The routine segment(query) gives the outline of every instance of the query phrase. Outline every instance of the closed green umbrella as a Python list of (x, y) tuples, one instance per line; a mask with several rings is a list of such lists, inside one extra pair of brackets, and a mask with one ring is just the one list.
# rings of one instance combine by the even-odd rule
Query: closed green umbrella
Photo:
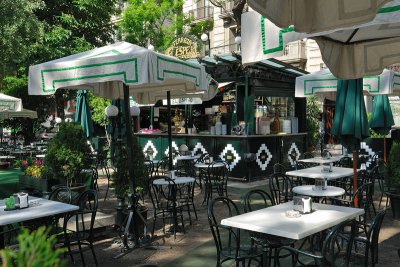
[[(335, 113), (333, 125), (331, 132), (335, 135), (348, 150), (353, 151), (353, 161), (354, 177), (353, 181), (354, 187), (353, 186), (354, 193), (357, 189), (357, 151), (360, 147), (360, 142), (369, 136), (369, 131), (368, 122), (363, 95), (363, 81), (361, 77), (360, 79), (346, 80), (339, 80), (338, 83)], [(358, 205), (357, 200), (355, 205)]]
[(86, 90), (80, 90), (77, 92), (77, 96), (76, 100), (77, 102), (76, 107), (75, 122), (80, 122), (80, 123), (87, 138), (91, 137), (93, 134), (93, 125), (91, 111), (89, 106), (88, 95)]
[[(386, 135), (390, 132), (391, 128), (394, 124), (393, 114), (392, 113), (388, 97), (387, 95), (378, 95), (374, 97), (372, 112), (372, 116), (370, 122), (370, 126), (373, 130), (379, 134)], [(386, 137), (384, 137), (384, 160), (386, 163)]]

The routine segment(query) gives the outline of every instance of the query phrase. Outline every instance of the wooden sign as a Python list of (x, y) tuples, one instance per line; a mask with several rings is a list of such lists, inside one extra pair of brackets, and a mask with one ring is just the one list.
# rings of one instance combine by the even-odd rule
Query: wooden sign
[(186, 35), (179, 35), (171, 42), (170, 46), (166, 49), (165, 54), (176, 57), (180, 59), (185, 59), (196, 58), (200, 55), (197, 48), (197, 44), (194, 38), (191, 37)]

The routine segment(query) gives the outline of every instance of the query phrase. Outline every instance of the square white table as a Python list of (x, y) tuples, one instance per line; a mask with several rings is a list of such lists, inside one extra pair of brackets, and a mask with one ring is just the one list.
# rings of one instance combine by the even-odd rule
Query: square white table
[(285, 203), (259, 210), (224, 219), (221, 222), (222, 225), (238, 228), (246, 230), (288, 238), (298, 240), (317, 233), (332, 227), (348, 219), (352, 219), (365, 213), (363, 209), (362, 209), (339, 206), (313, 203), (314, 212), (302, 215), (296, 218), (290, 218), (286, 216), (285, 212), (293, 209), (293, 201)]
[(340, 159), (344, 156), (335, 156), (328, 158), (318, 157), (303, 159), (299, 159), (298, 162), (308, 163), (317, 164), (327, 164), (336, 162), (340, 161)]
[[(29, 196), (28, 201), (31, 206), (27, 208), (23, 209), (18, 209), (10, 211), (4, 211), (5, 207), (5, 200), (0, 200), (0, 232), (3, 231), (2, 227), (10, 224), (22, 222), (35, 219), (46, 217), (78, 210), (80, 208), (77, 206), (63, 203)], [(4, 247), (4, 241), (2, 235), (0, 238), (0, 249)], [(37, 205), (33, 206), (31, 204), (32, 201), (37, 202)]]
[(322, 170), (323, 166), (319, 165), (321, 166), (316, 166), (314, 167), (296, 170), (286, 172), (286, 175), (291, 176), (307, 178), (318, 179), (324, 179), (331, 180), (338, 179), (350, 176), (353, 176), (353, 169), (351, 168), (336, 167), (332, 167), (332, 172), (322, 172)]

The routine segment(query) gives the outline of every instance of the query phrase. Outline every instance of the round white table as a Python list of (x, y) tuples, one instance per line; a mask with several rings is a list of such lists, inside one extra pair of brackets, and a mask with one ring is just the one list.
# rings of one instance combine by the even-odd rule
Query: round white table
[[(193, 183), (195, 182), (195, 178), (191, 177), (180, 177), (173, 179), (176, 185), (183, 184)], [(153, 181), (153, 184), (158, 185), (169, 185), (169, 182), (164, 179), (160, 178), (162, 179), (157, 179)]]
[[(197, 168), (208, 168), (211, 163), (210, 164), (206, 163), (199, 162), (201, 163), (196, 163), (194, 166)], [(225, 165), (225, 164), (221, 162), (217, 162), (212, 165), (214, 167), (224, 167)]]
[(292, 189), (293, 193), (300, 194), (298, 195), (303, 195), (317, 197), (331, 197), (340, 196), (344, 194), (345, 190), (341, 188), (333, 186), (327, 186), (327, 189), (325, 190), (316, 189), (314, 185), (304, 185), (302, 186), (297, 186)]
[(45, 154), (39, 154), (34, 157), (41, 159), (45, 158)]
[(195, 160), (200, 158), (200, 156), (198, 155), (193, 156), (189, 155), (186, 155), (182, 156), (177, 156), (176, 159), (179, 160)]

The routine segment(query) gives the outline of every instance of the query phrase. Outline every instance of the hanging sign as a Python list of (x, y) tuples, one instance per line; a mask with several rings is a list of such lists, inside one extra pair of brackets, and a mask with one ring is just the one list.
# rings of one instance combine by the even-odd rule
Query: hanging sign
[(187, 35), (179, 35), (171, 42), (169, 47), (166, 49), (165, 54), (176, 57), (180, 59), (187, 59), (196, 58), (200, 55), (197, 48), (197, 44), (194, 38)]
[[(171, 105), (187, 105), (202, 104), (202, 102), (201, 98), (173, 98), (175, 99), (171, 99)], [(163, 105), (167, 105), (167, 101), (165, 98), (163, 101)]]

